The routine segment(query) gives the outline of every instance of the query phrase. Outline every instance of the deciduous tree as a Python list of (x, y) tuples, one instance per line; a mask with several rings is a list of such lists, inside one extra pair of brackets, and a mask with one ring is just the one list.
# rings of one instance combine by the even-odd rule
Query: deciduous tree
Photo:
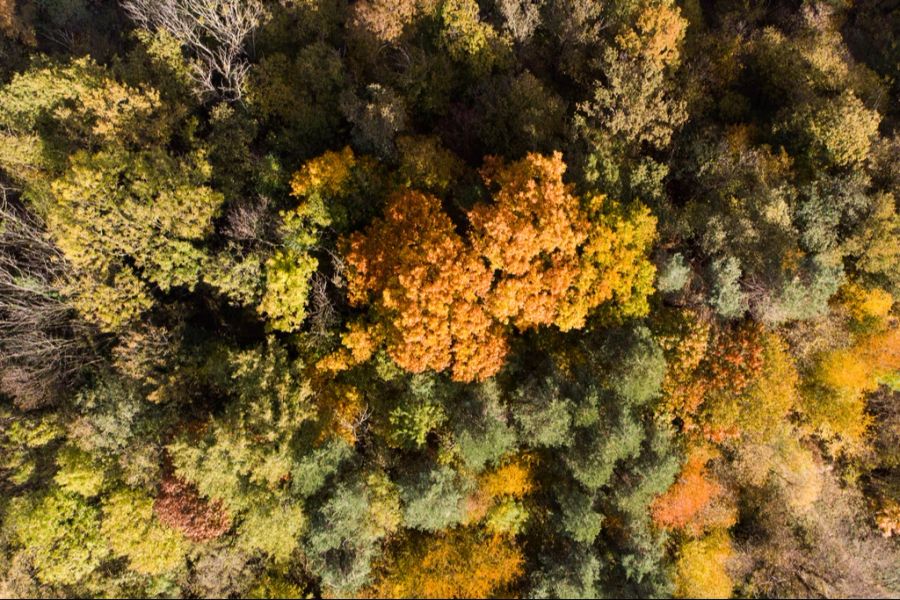
[(456, 598), (486, 597), (503, 591), (504, 587), (512, 583), (522, 572), (524, 560), (520, 550), (509, 537), (485, 534), (477, 529), (459, 528), (448, 533), (412, 540), (400, 549), (389, 565), (383, 578), (375, 587), (376, 595), (389, 597)]
[(133, 20), (146, 29), (163, 30), (176, 39), (194, 55), (193, 74), (200, 93), (221, 93), (230, 99), (239, 100), (242, 96), (246, 79), (250, 66), (246, 59), (246, 43), (261, 22), (264, 12), (262, 3), (257, 0), (202, 0), (198, 2), (187, 0), (122, 0), (122, 6)]
[[(451, 368), (455, 379), (463, 380), (482, 379), (498, 371), (506, 351), (506, 344), (499, 326), (490, 317), (482, 303), (491, 286), (491, 273), (466, 246), (435, 197), (411, 190), (397, 192), (387, 203), (384, 219), (378, 219), (362, 234), (354, 234), (347, 240), (346, 253), (349, 270), (348, 293), (351, 303), (358, 305), (372, 304), (376, 313), (384, 319), (384, 337), (390, 354), (398, 364), (413, 372)], [(406, 240), (399, 247), (394, 243), (398, 239)]]

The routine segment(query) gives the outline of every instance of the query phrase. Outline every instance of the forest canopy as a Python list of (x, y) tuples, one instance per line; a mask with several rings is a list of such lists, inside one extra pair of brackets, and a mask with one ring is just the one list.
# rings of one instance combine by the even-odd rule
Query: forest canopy
[(0, 0), (0, 597), (476, 598), (481, 597), (898, 597), (900, 587), (900, 2), (885, 0)]

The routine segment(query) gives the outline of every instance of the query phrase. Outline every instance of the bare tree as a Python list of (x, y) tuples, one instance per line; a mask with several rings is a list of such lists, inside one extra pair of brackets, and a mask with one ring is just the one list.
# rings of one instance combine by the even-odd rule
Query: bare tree
[(0, 185), (0, 391), (9, 395), (23, 408), (32, 408), (52, 402), (84, 368), (99, 359), (92, 347), (93, 328), (78, 317), (61, 293), (66, 277), (66, 263), (59, 251), (48, 238), (39, 220), (8, 198), (8, 190)]
[(271, 245), (271, 240), (274, 235), (274, 221), (269, 214), (270, 200), (264, 195), (255, 200), (242, 199), (230, 207), (226, 213), (222, 230), (223, 235), (230, 240), (248, 246)]
[(121, 5), (135, 22), (146, 29), (165, 31), (193, 53), (193, 76), (203, 94), (221, 94), (230, 99), (237, 100), (241, 98), (249, 67), (246, 57), (245, 44), (262, 19), (263, 7), (259, 0), (121, 0)]
[(311, 331), (317, 336), (321, 338), (326, 337), (330, 329), (338, 321), (337, 314), (328, 292), (328, 281), (325, 276), (317, 272), (313, 274), (311, 281), (310, 298), (309, 322)]
[(517, 42), (524, 43), (529, 40), (541, 21), (541, 10), (545, 0), (498, 0), (498, 6), (506, 27)]

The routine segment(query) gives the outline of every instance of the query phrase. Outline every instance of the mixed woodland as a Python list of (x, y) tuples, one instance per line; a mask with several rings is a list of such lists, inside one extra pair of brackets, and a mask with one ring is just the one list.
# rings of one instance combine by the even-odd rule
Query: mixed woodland
[(0, 597), (898, 597), (900, 590), (900, 1), (871, 0), (0, 0)]

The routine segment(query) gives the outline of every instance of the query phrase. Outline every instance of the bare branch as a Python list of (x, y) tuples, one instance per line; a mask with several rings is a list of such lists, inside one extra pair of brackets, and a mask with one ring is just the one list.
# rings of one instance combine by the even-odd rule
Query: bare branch
[(249, 68), (244, 47), (246, 42), (262, 20), (263, 7), (259, 0), (122, 0), (121, 4), (130, 17), (140, 26), (150, 30), (164, 30), (194, 53), (193, 76), (201, 94), (220, 94), (231, 100), (240, 100)]
[(53, 401), (85, 367), (97, 361), (97, 355), (90, 345), (94, 330), (78, 317), (62, 295), (61, 290), (67, 278), (67, 264), (59, 251), (48, 238), (38, 219), (8, 199), (6, 188), (0, 190), (0, 391), (10, 395), (22, 408), (33, 408)]

